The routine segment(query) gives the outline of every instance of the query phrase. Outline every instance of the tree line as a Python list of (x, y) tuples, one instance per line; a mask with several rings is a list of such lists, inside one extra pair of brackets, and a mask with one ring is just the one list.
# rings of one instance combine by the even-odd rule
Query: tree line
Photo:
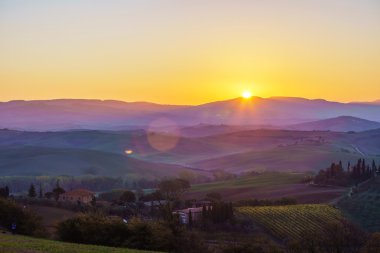
[(363, 159), (358, 159), (357, 163), (352, 166), (349, 161), (345, 169), (341, 161), (338, 163), (332, 163), (330, 167), (325, 169), (320, 170), (318, 174), (314, 177), (314, 183), (319, 184), (329, 185), (348, 186), (362, 182), (367, 180), (377, 175), (380, 170), (380, 165), (378, 168), (374, 160), (370, 163), (368, 163)]

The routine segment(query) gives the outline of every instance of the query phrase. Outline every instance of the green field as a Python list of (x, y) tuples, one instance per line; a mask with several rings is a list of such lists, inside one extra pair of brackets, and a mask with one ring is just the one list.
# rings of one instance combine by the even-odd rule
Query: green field
[(203, 184), (193, 185), (191, 189), (192, 192), (204, 192), (217, 191), (228, 188), (229, 189), (236, 189), (250, 187), (265, 187), (281, 185), (292, 184), (298, 183), (305, 178), (306, 174), (304, 173), (278, 173), (275, 172), (271, 173), (265, 173), (255, 176), (242, 177), (236, 179), (211, 183)]
[(241, 207), (237, 209), (239, 213), (248, 217), (267, 231), (274, 236), (280, 239), (299, 239), (305, 231), (313, 231), (317, 232), (322, 230), (324, 225), (325, 225), (332, 221), (337, 221), (342, 217), (340, 211), (328, 205), (294, 205), (290, 206), (277, 206), (255, 207)]
[(237, 201), (245, 199), (276, 199), (286, 197), (296, 199), (297, 203), (310, 204), (328, 203), (335, 199), (340, 197), (347, 190), (344, 188), (335, 188), (317, 187), (304, 183), (300, 183), (310, 174), (302, 173), (268, 172), (254, 176), (249, 176), (241, 177), (236, 179), (204, 184), (193, 185), (189, 193), (185, 196), (190, 199), (203, 199), (207, 193), (216, 192), (222, 195), (222, 199), (226, 201)]
[(147, 251), (143, 251), (127, 249), (107, 247), (100, 246), (84, 245), (60, 242), (41, 239), (37, 239), (29, 237), (4, 234), (0, 234), (0, 252), (9, 253), (136, 253), (149, 252)]
[(347, 196), (339, 201), (338, 205), (347, 216), (358, 224), (362, 226), (362, 228), (370, 232), (380, 232), (380, 180), (378, 176), (376, 179), (371, 182), (366, 187), (366, 189), (359, 190), (359, 192), (350, 197)]

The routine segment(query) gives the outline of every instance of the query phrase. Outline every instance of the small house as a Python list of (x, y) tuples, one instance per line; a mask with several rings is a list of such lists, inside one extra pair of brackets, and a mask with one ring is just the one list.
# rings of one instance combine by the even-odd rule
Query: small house
[(191, 213), (193, 222), (196, 222), (201, 220), (202, 218), (202, 213), (203, 207), (199, 207), (195, 208), (189, 208), (181, 210), (177, 210), (172, 213), (178, 215), (181, 223), (184, 224), (189, 224), (189, 215), (191, 211)]
[(83, 189), (78, 189), (70, 191), (69, 191), (60, 195), (59, 197), (59, 201), (61, 201), (66, 202), (66, 201), (70, 202), (74, 202), (86, 204), (90, 203), (94, 198), (95, 196), (93, 192)]

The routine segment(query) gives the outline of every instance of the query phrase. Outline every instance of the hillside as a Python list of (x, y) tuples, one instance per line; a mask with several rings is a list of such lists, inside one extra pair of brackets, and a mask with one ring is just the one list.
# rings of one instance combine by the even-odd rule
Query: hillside
[(375, 129), (380, 129), (380, 123), (378, 122), (366, 120), (359, 118), (348, 116), (341, 116), (339, 117), (322, 120), (305, 123), (294, 125), (287, 127), (292, 130), (307, 131), (328, 131), (343, 132), (354, 131), (358, 132), (370, 130)]
[(274, 236), (281, 240), (292, 239), (297, 239), (301, 238), (305, 232), (323, 232), (323, 226), (332, 221), (337, 221), (344, 216), (336, 209), (327, 205), (292, 205), (290, 206), (277, 206), (255, 207), (242, 207), (238, 208), (238, 212), (250, 218), (264, 228)]
[(182, 171), (190, 171), (183, 166), (157, 163), (138, 160), (124, 155), (92, 150), (61, 148), (26, 146), (4, 146), (0, 148), (0, 176), (57, 176), (62, 175), (79, 176), (84, 175), (117, 177), (140, 178), (152, 179), (161, 178), (167, 176), (176, 176)]
[[(265, 150), (257, 150), (228, 155), (199, 161), (192, 163), (192, 166), (205, 170), (222, 170), (238, 172), (251, 171), (316, 171), (329, 165), (333, 161), (341, 160), (345, 162), (351, 161), (352, 163), (362, 156), (357, 153), (349, 146), (345, 147), (341, 147), (329, 144), (316, 145), (311, 143), (309, 144), (296, 144), (288, 146), (281, 146)], [(378, 157), (373, 156), (367, 158), (370, 159), (380, 160)]]
[(0, 252), (13, 253), (69, 253), (67, 252), (74, 253), (144, 253), (144, 252), (148, 253), (148, 251), (144, 251), (128, 249), (116, 248), (100, 246), (85, 245), (68, 243), (61, 242), (41, 239), (37, 239), (29, 237), (14, 235), (4, 234), (0, 233)]
[[(180, 136), (167, 135), (160, 133), (150, 133), (143, 130), (115, 131), (105, 131), (85, 130), (54, 132), (29, 132), (9, 130), (0, 130), (0, 175), (84, 175), (144, 177), (149, 178), (172, 176), (178, 175), (179, 171), (188, 170), (198, 173), (220, 169), (235, 173), (254, 170), (259, 171), (269, 170), (278, 171), (316, 171), (329, 165), (332, 161), (355, 162), (364, 155), (369, 160), (379, 161), (380, 148), (378, 144), (380, 140), (380, 130), (374, 130), (357, 133), (343, 133), (320, 131), (300, 131), (278, 130), (247, 130), (193, 138)], [(161, 151), (156, 148), (168, 143), (174, 143), (173, 147), (168, 150)], [(131, 150), (132, 154), (126, 154), (125, 150)], [(223, 131), (225, 126), (220, 126)], [(219, 126), (213, 126), (215, 130)]]
[(298, 203), (326, 203), (340, 196), (347, 191), (345, 188), (338, 187), (334, 188), (319, 187), (311, 186), (305, 183), (300, 182), (311, 174), (297, 173), (263, 173), (258, 175), (246, 176), (239, 178), (224, 181), (214, 182), (203, 184), (192, 185), (190, 192), (185, 195), (189, 199), (194, 198), (201, 199), (209, 193), (215, 192), (220, 193), (224, 201), (236, 201), (244, 199), (277, 199), (285, 197), (296, 199)]
[(0, 102), (0, 128), (4, 128), (24, 130), (51, 131), (59, 131), (73, 129), (117, 130), (147, 128), (155, 121), (165, 119), (165, 126), (192, 126), (200, 124), (225, 125), (264, 125), (283, 126), (337, 117), (344, 115), (355, 117), (363, 117), (367, 120), (380, 121), (380, 105), (375, 103), (364, 104), (332, 102), (320, 99), (312, 100), (301, 98), (275, 97), (268, 98), (254, 97), (248, 100), (240, 98), (192, 106), (161, 105), (143, 102), (128, 103), (120, 101), (104, 100), (88, 100), (72, 99), (21, 101)]
[(378, 177), (360, 187), (357, 193), (355, 193), (351, 196), (345, 195), (338, 203), (339, 208), (343, 211), (343, 213), (353, 220), (358, 224), (360, 224), (362, 228), (370, 232), (380, 232), (380, 180)]

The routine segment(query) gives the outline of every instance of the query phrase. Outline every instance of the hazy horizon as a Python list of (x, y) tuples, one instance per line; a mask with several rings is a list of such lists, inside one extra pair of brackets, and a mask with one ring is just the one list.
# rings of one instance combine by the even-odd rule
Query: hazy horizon
[[(191, 106), (195, 106), (202, 105), (215, 102), (219, 102), (240, 99), (245, 99), (241, 96), (237, 96), (235, 97), (227, 98), (223, 100), (212, 100), (197, 104), (191, 104), (169, 103), (162, 103), (150, 101), (140, 100), (127, 100), (108, 98), (67, 98), (69, 97), (42, 99), (18, 99), (4, 100), (0, 100), (0, 103), (5, 103), (19, 101), (24, 101), (28, 102), (33, 101), (44, 101), (67, 100), (83, 100), (106, 101), (116, 101), (128, 103), (149, 103), (161, 105), (168, 105)], [(333, 102), (345, 104), (356, 103), (375, 103), (380, 101), (380, 99), (377, 99), (369, 101), (339, 101), (331, 100), (323, 98), (309, 98), (305, 97), (287, 96), (271, 96), (267, 97), (257, 96), (253, 96), (249, 99), (261, 98), (259, 99), (269, 99), (282, 98), (299, 99), (312, 100), (310, 101), (317, 100), (321, 100), (329, 102)]]

